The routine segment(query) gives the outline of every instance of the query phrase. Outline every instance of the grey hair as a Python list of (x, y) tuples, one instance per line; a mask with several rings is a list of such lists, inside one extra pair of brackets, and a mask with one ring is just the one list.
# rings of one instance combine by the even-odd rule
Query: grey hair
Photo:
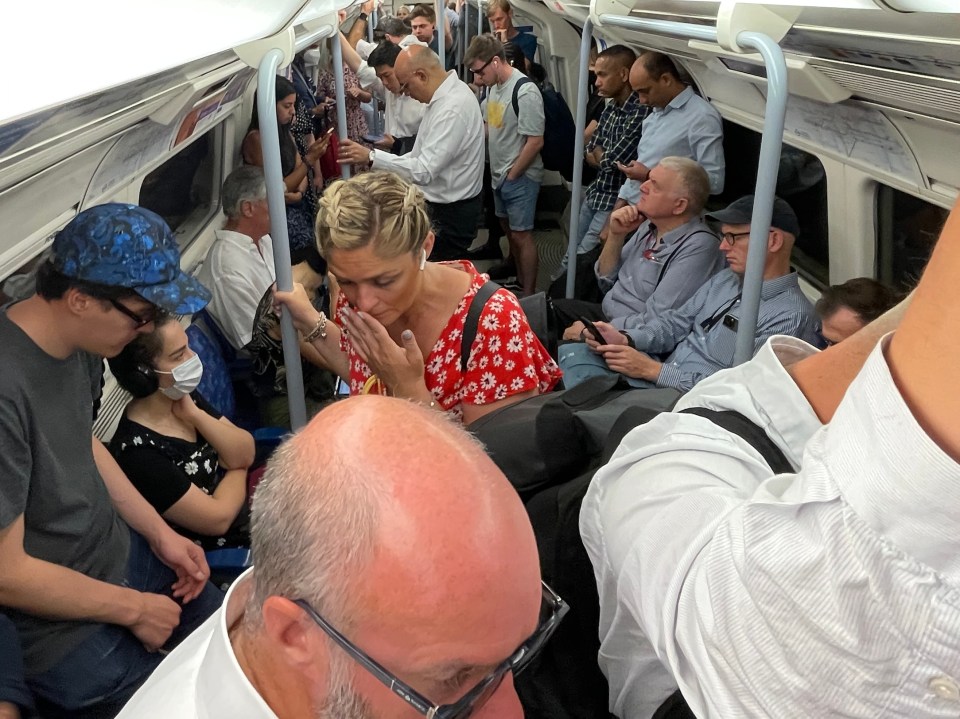
[(290, 599), (304, 599), (342, 630), (349, 628), (351, 624), (345, 610), (354, 584), (362, 570), (373, 558), (381, 508), (383, 500), (374, 479), (357, 471), (356, 463), (328, 451), (323, 461), (317, 461), (317, 450), (299, 437), (283, 444), (272, 457), (262, 481), (257, 488), (252, 505), (251, 549), (255, 567), (254, 588), (245, 611), (245, 626), (250, 629), (259, 628), (263, 604), (269, 596), (281, 596)]
[(236, 219), (240, 216), (242, 203), (246, 201), (250, 202), (264, 200), (266, 196), (266, 188), (264, 174), (262, 168), (249, 165), (242, 165), (234, 170), (226, 179), (222, 187), (222, 204), (224, 214), (231, 219)]
[(688, 212), (693, 215), (700, 215), (704, 209), (710, 193), (710, 183), (708, 174), (699, 164), (690, 158), (675, 156), (670, 156), (660, 160), (659, 165), (677, 173), (685, 196), (688, 201)]

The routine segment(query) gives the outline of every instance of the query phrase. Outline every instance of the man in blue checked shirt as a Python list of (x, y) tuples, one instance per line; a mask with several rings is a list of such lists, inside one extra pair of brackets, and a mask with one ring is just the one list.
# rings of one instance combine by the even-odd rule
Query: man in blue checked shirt
[[(706, 215), (721, 223), (722, 239), (720, 249), (727, 257), (728, 268), (715, 275), (680, 308), (664, 311), (654, 320), (637, 329), (621, 330), (606, 322), (594, 323), (603, 338), (594, 338), (588, 330), (584, 332), (585, 343), (572, 343), (560, 347), (559, 359), (567, 389), (592, 376), (620, 372), (632, 386), (639, 388), (663, 387), (686, 392), (702, 379), (732, 365), (739, 320), (740, 297), (746, 264), (754, 196), (745, 196), (723, 210)], [(816, 339), (816, 316), (812, 305), (799, 288), (797, 274), (790, 269), (790, 253), (799, 231), (797, 216), (786, 202), (779, 198), (775, 201), (769, 234), (755, 342), (756, 350), (772, 335), (790, 335), (814, 343)], [(665, 355), (666, 359), (661, 362), (656, 357)], [(614, 212), (612, 223), (620, 217)]]
[[(597, 127), (585, 150), (585, 163), (597, 170), (597, 178), (586, 188), (578, 222), (578, 256), (593, 251), (599, 254), (600, 232), (608, 220), (625, 177), (618, 165), (636, 159), (636, 146), (640, 139), (643, 122), (650, 110), (633, 91), (629, 82), (630, 70), (636, 58), (634, 51), (623, 45), (614, 45), (599, 53), (595, 66), (597, 94), (609, 100), (602, 114)], [(566, 260), (564, 256), (555, 279), (565, 272)]]

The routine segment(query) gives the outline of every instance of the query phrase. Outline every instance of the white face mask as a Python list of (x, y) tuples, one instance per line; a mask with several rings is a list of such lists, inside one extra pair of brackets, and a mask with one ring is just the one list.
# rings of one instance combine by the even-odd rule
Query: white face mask
[(192, 392), (200, 383), (203, 373), (203, 365), (198, 355), (194, 355), (175, 367), (169, 372), (156, 370), (157, 374), (172, 374), (175, 383), (170, 387), (161, 387), (160, 391), (168, 397), (174, 400), (178, 400)]

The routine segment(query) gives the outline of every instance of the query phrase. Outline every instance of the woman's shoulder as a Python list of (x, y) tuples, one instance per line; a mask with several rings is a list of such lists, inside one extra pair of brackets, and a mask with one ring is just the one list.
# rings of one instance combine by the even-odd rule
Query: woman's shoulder
[(110, 443), (110, 447), (114, 455), (142, 450), (155, 449), (159, 451), (158, 442), (163, 436), (148, 426), (132, 418), (126, 413), (121, 417)]

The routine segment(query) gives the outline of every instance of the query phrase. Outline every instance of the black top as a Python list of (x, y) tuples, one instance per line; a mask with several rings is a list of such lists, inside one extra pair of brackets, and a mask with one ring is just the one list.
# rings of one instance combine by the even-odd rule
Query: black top
[[(216, 450), (198, 431), (196, 442), (163, 435), (136, 422), (124, 415), (121, 419), (110, 445), (114, 457), (131, 482), (160, 515), (165, 512), (187, 493), (192, 483), (208, 495), (212, 494), (225, 474), (220, 469)], [(174, 525), (178, 532), (188, 537), (206, 549), (249, 545), (249, 510), (245, 504), (225, 535), (218, 537), (198, 534)], [(197, 391), (191, 395), (198, 407), (218, 420), (221, 416)]]

